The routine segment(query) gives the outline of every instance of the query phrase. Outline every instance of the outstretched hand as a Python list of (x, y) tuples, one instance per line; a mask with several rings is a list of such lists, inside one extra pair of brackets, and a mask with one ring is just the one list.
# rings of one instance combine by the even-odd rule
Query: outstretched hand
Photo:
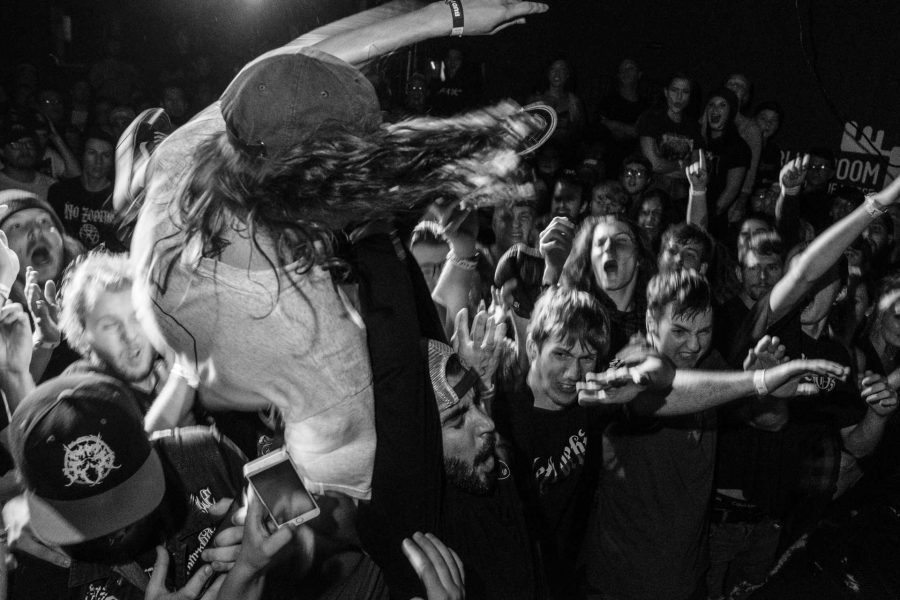
[(867, 370), (861, 382), (861, 390), (860, 395), (872, 411), (877, 415), (884, 418), (891, 415), (898, 408), (898, 397), (897, 392), (893, 387), (889, 385), (887, 379), (883, 376)]
[(771, 395), (782, 397), (790, 397), (796, 395), (810, 395), (811, 388), (797, 385), (800, 378), (811, 375), (818, 375), (846, 381), (850, 368), (828, 360), (820, 359), (799, 359), (789, 361), (775, 367), (765, 369), (765, 381)]
[(44, 343), (59, 344), (61, 337), (58, 322), (59, 308), (56, 285), (52, 280), (46, 282), (42, 291), (38, 283), (38, 272), (29, 266), (26, 270), (26, 277), (25, 292), (28, 308), (35, 322), (34, 343)]
[(569, 255), (577, 229), (574, 223), (566, 217), (555, 216), (544, 230), (540, 233), (538, 247), (540, 253), (544, 258), (548, 265), (560, 271)]
[(581, 406), (597, 406), (611, 404), (623, 404), (629, 402), (642, 392), (649, 389), (663, 389), (671, 385), (675, 375), (675, 369), (671, 362), (663, 357), (643, 340), (635, 340), (618, 353), (616, 359), (606, 371), (599, 373), (586, 373), (585, 382), (577, 382), (578, 401)]
[(402, 543), (402, 550), (411, 564), (425, 587), (428, 600), (461, 600), (465, 598), (465, 574), (462, 562), (457, 554), (450, 548), (443, 544), (439, 538), (430, 533), (424, 534), (417, 532), (410, 538), (405, 538)]
[(788, 195), (787, 192), (790, 191), (795, 194), (799, 189), (805, 179), (808, 168), (810, 158), (808, 154), (801, 154), (786, 163), (781, 170), (779, 179), (783, 195)]
[(28, 318), (22, 306), (17, 303), (6, 303), (0, 310), (0, 370), (4, 373), (28, 373), (33, 351), (31, 336), (31, 330)]
[(468, 324), (468, 309), (464, 308), (456, 315), (455, 330), (451, 342), (453, 349), (462, 359), (466, 363), (476, 370), (485, 388), (491, 388), (493, 384), (493, 378), (499, 365), (507, 326), (505, 322), (497, 323), (495, 319), (489, 317), (487, 311), (481, 310), (477, 313), (470, 328)]
[(699, 159), (685, 168), (685, 173), (690, 185), (691, 192), (706, 192), (709, 178), (705, 151), (701, 150), (699, 153)]
[[(8, 241), (5, 233), (0, 229), (0, 287), (7, 291), (3, 299), (8, 299), (8, 291), (14, 284), (19, 274), (20, 268), (20, 264), (18, 256), (14, 251), (9, 248)], [(4, 204), (0, 209), (0, 215), (6, 212), (8, 207)]]
[(464, 13), (464, 35), (490, 35), (498, 32), (512, 25), (524, 24), (527, 16), (545, 12), (550, 8), (547, 4), (536, 2), (530, 2), (515, 0), (460, 0), (462, 4)]
[(745, 371), (770, 368), (783, 363), (789, 360), (785, 355), (786, 350), (784, 345), (780, 344), (780, 339), (776, 336), (764, 335), (757, 343), (755, 347), (749, 350), (742, 367)]

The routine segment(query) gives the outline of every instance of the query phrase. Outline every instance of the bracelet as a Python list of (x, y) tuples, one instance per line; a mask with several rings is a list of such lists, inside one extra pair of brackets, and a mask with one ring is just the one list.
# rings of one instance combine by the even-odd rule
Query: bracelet
[(874, 219), (876, 219), (886, 214), (886, 209), (879, 204), (875, 199), (875, 193), (870, 193), (865, 196), (865, 201), (864, 206), (867, 213)]
[(182, 364), (176, 362), (172, 367), (170, 371), (170, 377), (177, 377), (185, 381), (188, 386), (196, 390), (199, 387), (200, 381), (199, 375), (192, 371), (189, 372)]
[(444, 0), (451, 10), (452, 20), (452, 26), (451, 35), (461, 37), (463, 36), (464, 24), (464, 16), (462, 4), (460, 0)]
[(447, 255), (446, 261), (464, 270), (472, 271), (476, 270), (479, 256), (477, 252), (472, 257), (465, 259), (459, 257), (451, 250)]
[(767, 396), (769, 392), (765, 379), (765, 369), (759, 369), (754, 371), (753, 382), (756, 389), (757, 396), (762, 397)]
[(790, 187), (783, 187), (782, 190), (784, 196), (795, 196), (800, 194), (801, 188), (800, 186), (794, 186)]
[(43, 341), (43, 340), (33, 345), (36, 347), (43, 349), (56, 349), (62, 341), (58, 340), (54, 342)]

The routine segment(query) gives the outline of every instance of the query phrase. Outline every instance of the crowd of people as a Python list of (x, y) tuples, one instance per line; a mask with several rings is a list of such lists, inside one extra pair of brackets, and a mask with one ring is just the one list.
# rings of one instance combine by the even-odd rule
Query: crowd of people
[[(638, 62), (622, 59), (609, 94), (589, 108), (572, 88), (572, 64), (554, 55), (542, 83), (526, 98), (488, 102), (479, 74), (458, 46), (407, 79), (404, 98), (390, 103), (360, 70), (364, 63), (410, 44), (448, 35), (485, 35), (524, 21), (538, 28), (545, 4), (505, 0), (450, 0), (421, 7), (394, 1), (316, 30), (250, 61), (217, 96), (206, 61), (187, 59), (160, 74), (158, 111), (137, 68), (122, 60), (117, 44), (67, 91), (24, 62), (0, 89), (0, 384), (5, 406), (1, 461), (0, 598), (222, 598), (591, 598), (601, 600), (739, 600), (753, 595), (842, 499), (876, 493), (898, 477), (900, 360), (900, 257), (893, 230), (900, 222), (900, 178), (873, 193), (835, 184), (835, 154), (813, 147), (787, 160), (773, 140), (785, 116), (777, 101), (752, 102), (753, 83), (736, 69), (698, 102), (698, 83), (680, 71), (648, 94)], [(281, 526), (244, 478), (243, 466), (284, 447), (321, 513), (306, 524)]]

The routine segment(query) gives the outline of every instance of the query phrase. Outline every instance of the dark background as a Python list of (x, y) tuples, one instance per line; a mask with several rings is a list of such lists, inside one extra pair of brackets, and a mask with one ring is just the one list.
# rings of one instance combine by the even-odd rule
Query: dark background
[[(879, 184), (890, 161), (900, 169), (900, 117), (896, 116), (900, 92), (900, 54), (896, 30), (900, 27), (900, 2), (870, 0), (550, 0), (551, 12), (531, 18), (526, 26), (513, 27), (491, 38), (465, 38), (459, 42), (470, 59), (482, 64), (490, 98), (513, 97), (521, 100), (543, 82), (544, 69), (554, 56), (565, 55), (575, 68), (577, 92), (591, 108), (611, 84), (618, 61), (629, 55), (643, 65), (645, 91), (658, 99), (668, 73), (683, 69), (696, 78), (702, 90), (709, 91), (731, 72), (742, 71), (755, 83), (753, 102), (778, 99), (788, 114), (777, 140), (783, 148), (795, 150), (824, 145), (839, 150), (844, 124), (848, 119), (873, 128), (868, 137), (882, 148), (884, 156), (860, 157), (846, 152), (838, 156), (870, 161), (865, 186)], [(21, 59), (31, 59), (46, 73), (58, 72), (64, 80), (102, 54), (104, 38), (117, 31), (124, 41), (126, 58), (153, 73), (172, 53), (175, 33), (182, 28), (196, 46), (213, 57), (223, 81), (248, 58), (315, 27), (378, 2), (338, 0), (4, 0), (0, 5), (3, 76)], [(409, 59), (406, 51), (395, 54), (381, 70), (390, 88), (399, 92)], [(439, 58), (450, 39), (417, 45), (414, 57), (421, 69), (428, 58)], [(62, 42), (63, 16), (71, 18), (71, 42)], [(847, 163), (842, 176), (850, 179), (852, 163)]]

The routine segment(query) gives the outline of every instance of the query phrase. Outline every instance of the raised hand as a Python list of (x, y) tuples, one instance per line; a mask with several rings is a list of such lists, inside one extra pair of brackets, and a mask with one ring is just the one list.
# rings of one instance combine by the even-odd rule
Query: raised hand
[[(0, 290), (2, 290), (3, 301), (9, 298), (9, 291), (19, 275), (20, 267), (19, 258), (15, 252), (9, 248), (8, 241), (5, 233), (0, 229)], [(4, 204), (0, 210), (0, 216), (9, 208)]]
[(610, 404), (623, 404), (629, 402), (642, 392), (649, 389), (663, 389), (671, 385), (675, 375), (675, 370), (673, 365), (642, 340), (635, 339), (617, 354), (616, 359), (607, 370), (601, 373), (586, 373), (585, 382), (576, 383), (579, 404), (583, 406), (596, 406)]
[(445, 205), (438, 203), (434, 205), (439, 217), (439, 222), (453, 252), (460, 258), (468, 258), (474, 254), (476, 249), (476, 240), (478, 233), (478, 218), (477, 211), (470, 207), (465, 206), (457, 200)]
[(416, 572), (426, 589), (427, 600), (461, 600), (465, 598), (465, 571), (461, 560), (455, 552), (442, 543), (440, 539), (430, 533), (424, 534), (417, 532), (410, 538), (405, 538), (402, 543), (402, 548), (404, 553)]
[(31, 329), (28, 318), (22, 306), (17, 303), (8, 303), (0, 309), (0, 372), (22, 374), (28, 372), (31, 360), (33, 347), (31, 337)]
[(898, 403), (898, 397), (897, 392), (893, 387), (889, 385), (887, 379), (883, 376), (867, 370), (861, 382), (861, 390), (860, 395), (872, 411), (880, 417), (886, 417), (890, 415), (897, 409)]
[(706, 154), (702, 149), (699, 153), (699, 159), (685, 168), (685, 174), (690, 184), (691, 193), (698, 192), (706, 192), (709, 178), (707, 167)]
[(61, 339), (58, 323), (59, 307), (56, 286), (53, 281), (47, 281), (42, 291), (37, 280), (38, 272), (28, 265), (26, 273), (25, 293), (29, 311), (35, 322), (34, 343), (40, 343), (59, 344)]
[[(850, 368), (828, 360), (820, 359), (795, 359), (765, 370), (764, 380), (771, 394), (775, 396), (784, 397), (795, 395), (805, 395), (806, 391), (797, 388), (797, 379), (809, 375), (819, 375), (831, 377), (845, 381), (850, 372)], [(783, 386), (788, 388), (785, 390), (780, 390)]]
[(779, 178), (783, 195), (796, 195), (798, 192), (805, 178), (810, 158), (808, 154), (802, 154), (789, 161), (782, 167)]
[(468, 323), (468, 309), (463, 308), (456, 316), (455, 329), (451, 342), (454, 351), (469, 365), (477, 371), (484, 387), (490, 389), (493, 385), (493, 377), (500, 363), (502, 348), (506, 333), (506, 322), (497, 323), (494, 319), (490, 318), (485, 310), (481, 310), (476, 314), (470, 331)]
[(777, 336), (771, 336), (767, 335), (760, 338), (754, 348), (748, 351), (748, 356), (744, 359), (743, 368), (745, 371), (770, 368), (787, 361), (785, 354), (786, 349)]
[(525, 2), (517, 0), (460, 0), (464, 10), (464, 35), (477, 35), (494, 34), (511, 25), (524, 24), (527, 16), (546, 12), (549, 8), (547, 4), (535, 2)]
[(548, 267), (560, 271), (569, 255), (572, 247), (573, 240), (577, 231), (575, 224), (566, 217), (555, 216), (544, 230), (540, 233), (538, 247), (540, 253), (544, 258)]

